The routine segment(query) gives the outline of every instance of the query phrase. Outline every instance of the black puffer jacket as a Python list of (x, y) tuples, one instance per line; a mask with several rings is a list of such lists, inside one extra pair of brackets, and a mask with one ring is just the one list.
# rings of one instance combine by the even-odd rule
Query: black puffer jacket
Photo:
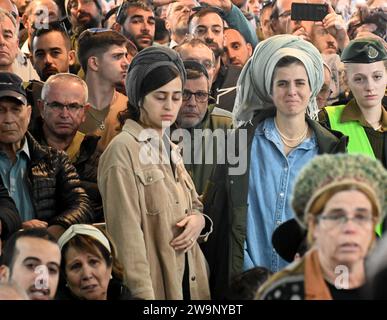
[[(102, 199), (98, 189), (97, 180), (97, 171), (99, 159), (101, 153), (97, 149), (98, 142), (101, 137), (94, 135), (86, 135), (81, 144), (79, 150), (79, 155), (74, 162), (72, 162), (76, 169), (81, 181), (81, 185), (85, 190), (89, 198), (93, 212), (93, 222), (104, 222), (104, 217)], [(48, 146), (47, 141), (44, 135), (43, 128), (44, 123), (41, 117), (36, 119), (36, 124), (33, 130), (29, 131), (39, 144), (43, 146)]]
[(65, 153), (52, 148), (39, 145), (35, 139), (27, 132), (26, 134), (31, 160), (29, 167), (28, 179), (33, 203), (37, 219), (45, 221), (50, 225), (59, 225), (67, 229), (70, 225), (80, 223), (93, 223), (93, 217), (89, 199), (81, 185), (77, 172)]
[(0, 234), (0, 238), (3, 240), (7, 239), (10, 235), (20, 229), (22, 224), (20, 217), (15, 204), (11, 197), (9, 196), (8, 191), (3, 182), (3, 181), (0, 175), (0, 219), (2, 226)]

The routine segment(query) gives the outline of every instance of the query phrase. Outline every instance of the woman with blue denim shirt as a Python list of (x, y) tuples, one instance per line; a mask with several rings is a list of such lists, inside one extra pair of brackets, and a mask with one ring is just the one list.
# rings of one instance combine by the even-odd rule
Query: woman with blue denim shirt
[[(236, 149), (245, 152), (240, 154), (240, 163), (245, 164), (246, 171), (236, 175), (226, 175), (232, 165), (216, 166), (204, 198), (205, 212), (213, 219), (215, 232), (208, 243), (202, 246), (209, 263), (212, 276), (212, 294), (221, 298), (231, 276), (253, 267), (262, 266), (276, 273), (288, 264), (280, 258), (272, 246), (271, 239), (273, 232), (278, 225), (294, 217), (289, 200), (295, 178), (303, 166), (318, 154), (345, 152), (347, 140), (342, 134), (325, 129), (315, 120), (318, 110), (315, 98), (323, 83), (323, 61), (318, 51), (314, 46), (298, 37), (289, 35), (278, 35), (259, 43), (243, 70), (237, 84), (237, 96), (233, 111), (235, 124), (238, 128), (235, 133), (236, 137), (244, 133), (247, 138), (243, 145), (237, 145)], [(228, 213), (227, 220), (224, 212)]]

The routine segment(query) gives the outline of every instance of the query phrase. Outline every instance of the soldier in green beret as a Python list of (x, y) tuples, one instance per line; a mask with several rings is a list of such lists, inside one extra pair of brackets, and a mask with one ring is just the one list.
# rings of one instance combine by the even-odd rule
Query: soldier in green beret
[(343, 51), (341, 59), (345, 66), (345, 79), (354, 97), (347, 105), (336, 106), (327, 107), (322, 110), (319, 115), (320, 120), (330, 128), (341, 132), (349, 137), (348, 152), (365, 154), (378, 159), (382, 162), (385, 168), (387, 168), (387, 118), (386, 105), (383, 105), (383, 101), (386, 91), (387, 73), (386, 75), (387, 59), (387, 53), (382, 43), (377, 40), (369, 38), (352, 40)]

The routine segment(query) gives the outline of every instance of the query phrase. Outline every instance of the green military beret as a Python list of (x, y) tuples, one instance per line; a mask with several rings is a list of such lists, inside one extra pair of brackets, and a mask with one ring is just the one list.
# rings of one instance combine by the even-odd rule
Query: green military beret
[(343, 51), (341, 57), (341, 61), (345, 63), (372, 63), (384, 60), (387, 60), (387, 53), (382, 43), (375, 39), (369, 38), (360, 39), (352, 40), (348, 45)]

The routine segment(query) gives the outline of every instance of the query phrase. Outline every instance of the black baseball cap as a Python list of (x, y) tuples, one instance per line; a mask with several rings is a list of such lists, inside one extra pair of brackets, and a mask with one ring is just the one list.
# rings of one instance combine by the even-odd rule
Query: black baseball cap
[(5, 97), (11, 97), (16, 99), (26, 106), (27, 102), (26, 92), (23, 86), (23, 81), (20, 77), (13, 73), (5, 72), (0, 72), (0, 98)]

